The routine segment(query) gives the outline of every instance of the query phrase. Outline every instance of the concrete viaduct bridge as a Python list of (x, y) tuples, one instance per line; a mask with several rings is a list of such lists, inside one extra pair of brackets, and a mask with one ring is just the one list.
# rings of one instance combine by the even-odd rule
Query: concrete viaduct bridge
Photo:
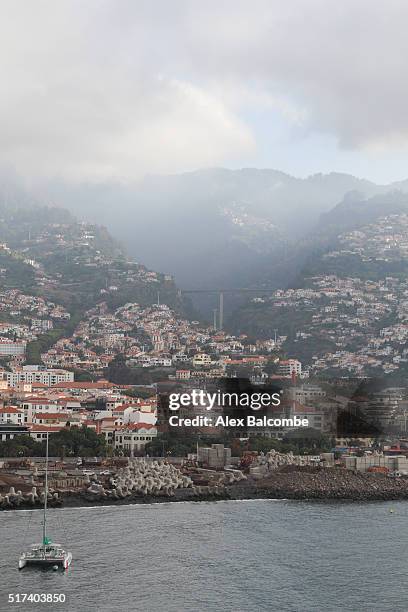
[(188, 290), (180, 289), (179, 292), (179, 296), (193, 294), (218, 294), (219, 298), (218, 319), (218, 327), (217, 324), (217, 309), (214, 309), (214, 329), (222, 330), (224, 322), (224, 294), (243, 294), (248, 293), (259, 294), (272, 293), (277, 289), (263, 289), (241, 288), (222, 288), (220, 289), (186, 289)]

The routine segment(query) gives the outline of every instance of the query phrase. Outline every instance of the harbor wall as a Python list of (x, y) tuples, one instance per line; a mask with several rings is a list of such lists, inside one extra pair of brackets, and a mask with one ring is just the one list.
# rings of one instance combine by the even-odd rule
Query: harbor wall
[(370, 468), (384, 468), (392, 472), (396, 471), (408, 473), (408, 459), (403, 455), (394, 456), (378, 455), (370, 455), (362, 457), (348, 456), (343, 457), (342, 461), (346, 468), (350, 470), (354, 470), (362, 472), (366, 472)]

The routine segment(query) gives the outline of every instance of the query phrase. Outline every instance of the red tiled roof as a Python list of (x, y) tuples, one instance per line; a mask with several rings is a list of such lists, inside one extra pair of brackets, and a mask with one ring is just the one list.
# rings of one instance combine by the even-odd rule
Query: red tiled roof
[(112, 408), (113, 412), (120, 411), (120, 412), (123, 411), (128, 408), (131, 407), (139, 410), (141, 406), (140, 404), (136, 403), (125, 403), (113, 409)]
[(62, 419), (60, 420), (67, 419), (68, 419), (72, 416), (65, 413), (36, 413), (33, 418), (38, 419)]
[(63, 382), (55, 383), (51, 388), (72, 389), (85, 389), (83, 390), (90, 389), (106, 389), (113, 388), (115, 385), (107, 381), (100, 381), (96, 382)]
[(22, 413), (22, 411), (14, 407), (11, 406), (9, 407), (0, 408), (0, 413), (5, 414), (18, 413)]
[(130, 424), (131, 423), (121, 426), (121, 430), (132, 430), (147, 429), (156, 428), (156, 425), (155, 425), (148, 423), (134, 423)]
[(36, 403), (45, 405), (50, 404), (56, 404), (56, 402), (45, 397), (30, 397), (28, 398), (27, 398), (25, 403), (30, 403), (34, 404)]
[(53, 427), (39, 424), (30, 424), (29, 427), (30, 431), (37, 432), (56, 432), (60, 431), (66, 427), (64, 426), (60, 426), (58, 425)]

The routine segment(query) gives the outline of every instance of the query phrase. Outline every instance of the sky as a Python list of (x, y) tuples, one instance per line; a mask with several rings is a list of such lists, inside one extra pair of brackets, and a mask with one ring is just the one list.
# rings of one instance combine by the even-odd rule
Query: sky
[(212, 0), (194, 0), (35, 0), (2, 0), (0, 7), (0, 164), (30, 181), (56, 179), (75, 182), (135, 181), (147, 174), (179, 173), (206, 167), (272, 167), (300, 177), (319, 172), (341, 171), (383, 183), (408, 178), (408, 82), (406, 76), (408, 4), (403, 0)]

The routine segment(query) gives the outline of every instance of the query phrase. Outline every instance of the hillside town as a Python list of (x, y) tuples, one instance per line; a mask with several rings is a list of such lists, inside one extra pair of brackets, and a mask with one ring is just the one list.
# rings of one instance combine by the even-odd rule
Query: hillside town
[[(265, 419), (272, 416), (284, 423), (276, 427), (247, 427), (236, 436), (242, 440), (260, 437), (286, 444), (294, 430), (284, 420), (299, 417), (309, 424), (307, 428), (333, 449), (349, 448), (347, 427), (339, 430), (339, 414), (364, 415), (378, 431), (393, 434), (398, 445), (405, 435), (408, 394), (406, 387), (391, 380), (387, 386), (355, 392), (367, 376), (392, 374), (404, 368), (408, 355), (405, 345), (408, 332), (408, 283), (403, 279), (391, 275), (376, 280), (333, 274), (310, 276), (301, 288), (278, 289), (268, 296), (252, 298), (254, 308), (269, 308), (269, 316), (277, 324), (270, 337), (255, 337), (245, 333), (236, 334), (187, 317), (174, 296), (174, 306), (163, 301), (163, 293), (172, 286), (172, 278), (152, 272), (130, 260), (116, 260), (112, 244), (105, 252), (99, 249), (100, 230), (88, 224), (52, 224), (26, 236), (22, 247), (3, 245), (3, 252), (31, 267), (42, 289), (38, 292), (24, 288), (5, 287), (0, 295), (0, 442), (17, 441), (20, 435), (41, 443), (50, 434), (89, 429), (103, 440), (105, 455), (118, 457), (165, 453), (165, 441), (170, 432), (166, 399), (170, 391), (210, 388), (227, 380), (246, 380), (255, 391), (272, 385), (281, 395), (280, 405), (268, 408)], [(101, 270), (105, 265), (104, 280), (93, 286), (92, 301), (85, 298), (81, 308), (64, 294), (76, 282), (74, 269), (81, 273), (80, 294), (90, 281), (86, 268)], [(405, 226), (394, 219), (380, 220), (383, 239), (370, 242), (370, 258), (380, 256), (393, 230), (403, 232)], [(218, 443), (225, 439), (226, 431), (202, 423), (191, 429), (180, 429), (188, 438), (191, 434)], [(356, 231), (340, 237), (342, 246), (353, 245), (360, 257), (365, 246), (356, 246)], [(361, 432), (361, 443), (370, 448), (378, 437), (375, 431)], [(61, 247), (68, 267), (62, 274), (50, 259), (61, 256)], [(188, 405), (183, 415), (204, 416), (206, 407), (194, 411)], [(376, 232), (369, 227), (361, 230), (365, 237)], [(335, 251), (325, 254), (326, 259), (335, 258)], [(49, 299), (51, 294), (62, 300)]]
[(381, 217), (373, 223), (343, 234), (339, 236), (340, 248), (329, 253), (325, 257), (338, 257), (344, 255), (354, 255), (359, 257), (363, 261), (367, 263), (374, 261), (379, 262), (397, 262), (408, 259), (408, 216), (405, 212), (400, 214), (393, 214)]
[[(311, 376), (381, 376), (406, 371), (408, 356), (406, 341), (408, 337), (408, 282), (399, 267), (408, 256), (404, 245), (408, 244), (408, 215), (402, 214), (382, 217), (375, 223), (339, 236), (340, 250), (331, 250), (322, 257), (323, 262), (339, 271), (335, 273), (305, 277), (303, 287), (276, 291), (270, 296), (253, 299), (254, 305), (267, 306), (271, 320), (281, 321), (281, 329), (287, 332), (288, 324), (291, 320), (291, 334), (287, 333), (282, 349), (301, 359), (304, 373)], [(378, 266), (371, 275), (367, 275), (367, 266), (371, 264)], [(349, 275), (352, 269), (360, 270), (361, 276)], [(396, 264), (390, 268), (381, 268), (387, 264)]]

